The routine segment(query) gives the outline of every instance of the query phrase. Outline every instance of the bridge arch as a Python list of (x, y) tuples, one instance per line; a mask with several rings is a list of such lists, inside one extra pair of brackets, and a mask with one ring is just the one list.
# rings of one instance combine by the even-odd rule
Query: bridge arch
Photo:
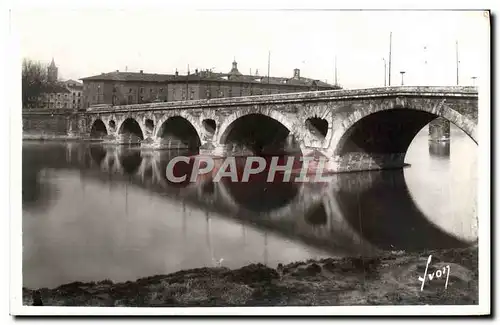
[(93, 120), (91, 125), (90, 134), (91, 137), (101, 137), (109, 134), (108, 130), (105, 123), (104, 123), (102, 119), (98, 118), (97, 118)]
[(155, 136), (157, 139), (174, 140), (179, 141), (187, 145), (191, 148), (198, 148), (201, 144), (202, 139), (199, 132), (200, 128), (197, 122), (188, 114), (179, 114), (165, 117), (159, 120), (156, 125)]
[(118, 132), (119, 135), (128, 134), (132, 134), (138, 137), (142, 140), (144, 140), (145, 136), (146, 133), (144, 128), (135, 118), (131, 117), (125, 117), (120, 123), (117, 128)]
[[(253, 147), (254, 151), (259, 151), (264, 147), (272, 147), (277, 145), (281, 145), (287, 142), (289, 137), (295, 137), (293, 130), (297, 127), (297, 121), (275, 110), (253, 109), (247, 109), (235, 112), (227, 117), (217, 130), (216, 143), (223, 145), (227, 145), (231, 143), (236, 143)], [(247, 142), (252, 142), (255, 144), (251, 145)]]
[(373, 105), (368, 105), (352, 112), (335, 125), (328, 151), (329, 156), (341, 156), (348, 153), (358, 152), (368, 154), (405, 154), (416, 134), (427, 124), (438, 117), (442, 117), (455, 125), (462, 130), (477, 144), (476, 122), (447, 105), (444, 99), (437, 105), (432, 105), (428, 103), (422, 103), (410, 102), (404, 99), (396, 98)]

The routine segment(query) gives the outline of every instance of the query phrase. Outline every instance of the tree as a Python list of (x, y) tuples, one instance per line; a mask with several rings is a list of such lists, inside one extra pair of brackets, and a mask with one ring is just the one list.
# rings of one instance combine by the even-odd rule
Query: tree
[(23, 108), (31, 108), (40, 106), (44, 103), (41, 103), (41, 96), (48, 83), (47, 66), (38, 61), (34, 61), (30, 59), (23, 59), (22, 68), (22, 98)]

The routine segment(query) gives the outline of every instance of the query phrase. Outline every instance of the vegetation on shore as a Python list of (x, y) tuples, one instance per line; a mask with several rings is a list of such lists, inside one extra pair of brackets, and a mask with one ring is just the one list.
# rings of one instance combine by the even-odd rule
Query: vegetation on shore
[[(167, 275), (158, 275), (117, 284), (107, 280), (96, 283), (86, 283), (76, 282), (49, 289), (32, 290), (23, 288), (23, 301), (24, 305), (77, 306), (176, 307), (185, 306), (303, 306), (324, 305), (328, 306), (343, 305), (417, 305), (478, 304), (478, 257), (477, 246), (464, 249), (453, 249), (416, 253), (394, 252), (375, 258), (348, 258), (336, 259), (332, 258), (293, 263), (273, 269), (260, 264), (253, 264), (234, 270), (222, 267), (186, 270)], [(428, 258), (432, 253), (432, 258), (426, 274), (434, 274), (431, 281), (427, 275), (423, 291), (418, 277), (424, 275)], [(451, 267), (446, 289), (446, 276), (437, 277), (435, 272), (447, 267)]]

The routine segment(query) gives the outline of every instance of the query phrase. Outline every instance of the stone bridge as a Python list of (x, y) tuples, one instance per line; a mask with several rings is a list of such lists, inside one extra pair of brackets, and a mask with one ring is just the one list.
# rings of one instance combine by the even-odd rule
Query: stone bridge
[(218, 156), (257, 154), (280, 154), (287, 153), (328, 157), (328, 169), (335, 172), (398, 168), (403, 166), (406, 152), (414, 137), (423, 127), (436, 118), (441, 117), (453, 123), (477, 143), (478, 99), (477, 87), (393, 87), (350, 90), (340, 90), (244, 97), (103, 107), (89, 111), (80, 116), (79, 125), (85, 125), (84, 133), (93, 137), (100, 137), (113, 143), (140, 142), (142, 146), (156, 148), (196, 148), (203, 154)]

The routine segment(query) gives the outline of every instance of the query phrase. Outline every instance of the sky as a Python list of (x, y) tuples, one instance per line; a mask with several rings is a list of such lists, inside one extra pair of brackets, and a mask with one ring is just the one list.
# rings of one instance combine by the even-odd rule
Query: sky
[(126, 10), (110, 9), (18, 9), (11, 12), (11, 33), (18, 41), (20, 56), (48, 63), (54, 57), (61, 79), (77, 79), (115, 70), (154, 73), (186, 73), (189, 64), (190, 69), (212, 69), (217, 72), (229, 72), (233, 58), (238, 62), (239, 71), (245, 74), (258, 70), (260, 75), (267, 75), (269, 50), (271, 76), (292, 77), (294, 68), (299, 68), (302, 76), (334, 83), (335, 57), (337, 58), (337, 82), (345, 88), (360, 88), (384, 86), (384, 58), (388, 70), (390, 33), (392, 32), (392, 61), (391, 85), (401, 85), (401, 71), (405, 71), (404, 85), (455, 85), (457, 80), (456, 45), (458, 40), (460, 85), (473, 85), (472, 77), (482, 78), (481, 64), (488, 60), (489, 18), (481, 11), (218, 11), (175, 10), (171, 8)]

